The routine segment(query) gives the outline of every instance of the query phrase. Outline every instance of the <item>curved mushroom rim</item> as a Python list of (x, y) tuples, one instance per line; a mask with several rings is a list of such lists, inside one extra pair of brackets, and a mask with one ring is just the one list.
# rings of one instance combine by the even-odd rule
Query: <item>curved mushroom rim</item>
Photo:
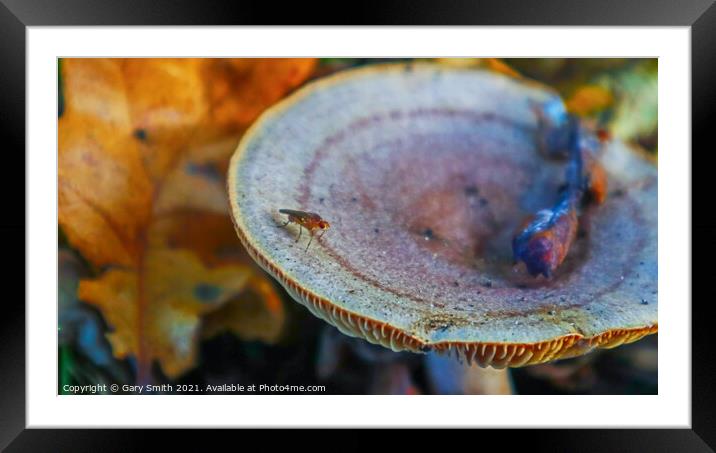
[(418, 353), (433, 351), (445, 354), (455, 354), (458, 359), (484, 367), (491, 366), (495, 368), (518, 367), (548, 362), (556, 359), (572, 357), (584, 354), (595, 348), (611, 348), (636, 341), (647, 335), (658, 332), (658, 323), (651, 326), (626, 329), (613, 329), (591, 337), (586, 337), (580, 334), (569, 334), (545, 341), (533, 343), (444, 342), (430, 343), (409, 334), (389, 324), (359, 315), (337, 306), (330, 301), (317, 295), (289, 278), (275, 265), (250, 244), (238, 226), (232, 213), (232, 219), (239, 238), (253, 259), (264, 269), (280, 282), (292, 297), (308, 308), (311, 313), (331, 324), (347, 335), (363, 338), (372, 343), (381, 345), (396, 351), (405, 350)]
[[(264, 112), (246, 131), (231, 159), (228, 171), (227, 186), (229, 197), (231, 218), (239, 239), (251, 257), (267, 272), (275, 278), (294, 299), (309, 309), (312, 314), (334, 326), (347, 335), (364, 339), (372, 344), (378, 344), (396, 351), (408, 351), (419, 353), (433, 351), (444, 354), (454, 354), (459, 360), (484, 367), (491, 366), (495, 368), (516, 367), (545, 363), (554, 360), (582, 355), (596, 348), (612, 348), (639, 340), (647, 335), (658, 333), (658, 322), (650, 325), (621, 329), (611, 329), (590, 337), (577, 333), (572, 333), (546, 340), (532, 343), (488, 342), (431, 342), (421, 339), (385, 322), (380, 321), (349, 311), (320, 296), (293, 280), (255, 246), (240, 226), (237, 217), (240, 212), (236, 195), (233, 188), (237, 187), (236, 170), (252, 136), (262, 129), (263, 125), (318, 89), (338, 83), (345, 78), (353, 78), (359, 73), (363, 76), (389, 69), (405, 68), (406, 64), (379, 64), (335, 74), (321, 80), (315, 81), (293, 93)], [(422, 62), (420, 66), (437, 66)], [(539, 83), (525, 79), (525, 83)]]

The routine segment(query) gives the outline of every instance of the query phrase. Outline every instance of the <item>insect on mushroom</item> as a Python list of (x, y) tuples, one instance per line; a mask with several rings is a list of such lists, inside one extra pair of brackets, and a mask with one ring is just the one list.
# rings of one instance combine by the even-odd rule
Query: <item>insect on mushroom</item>
[(305, 250), (307, 251), (313, 239), (315, 230), (322, 230), (319, 240), (324, 235), (326, 230), (330, 227), (330, 223), (322, 218), (318, 213), (287, 209), (279, 209), (279, 213), (286, 214), (288, 217), (287, 221), (278, 227), (284, 227), (293, 222), (299, 226), (299, 234), (295, 241), (298, 242), (301, 236), (303, 228), (306, 228), (310, 234), (310, 239)]

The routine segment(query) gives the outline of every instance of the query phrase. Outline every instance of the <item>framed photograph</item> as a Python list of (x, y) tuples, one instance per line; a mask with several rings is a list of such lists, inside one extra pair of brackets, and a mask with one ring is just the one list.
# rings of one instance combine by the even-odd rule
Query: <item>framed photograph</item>
[[(0, 389), (2, 444), (12, 450), (94, 451), (101, 442), (126, 451), (139, 439), (130, 433), (83, 428), (551, 428), (530, 433), (532, 443), (572, 451), (648, 449), (652, 451), (709, 451), (716, 442), (708, 315), (692, 291), (692, 278), (710, 267), (692, 262), (691, 249), (712, 253), (714, 225), (706, 188), (691, 184), (709, 166), (692, 166), (692, 147), (705, 144), (707, 119), (714, 101), (712, 60), (716, 9), (709, 0), (676, 4), (548, 1), (536, 9), (528, 3), (461, 4), (438, 13), (414, 4), (402, 18), (381, 6), (359, 26), (255, 26), (293, 21), (308, 13), (286, 9), (281, 19), (259, 6), (237, 24), (228, 23), (233, 4), (221, 12), (160, 1), (154, 9), (132, 9), (108, 2), (6, 2), (0, 10), (5, 33), (2, 102), (10, 149), (27, 172), (10, 171), (5, 190), (26, 211), (25, 221), (5, 221), (5, 242), (25, 251), (25, 305), (8, 302), (3, 331), (4, 384)], [(20, 266), (16, 266), (9, 287), (20, 287)]]

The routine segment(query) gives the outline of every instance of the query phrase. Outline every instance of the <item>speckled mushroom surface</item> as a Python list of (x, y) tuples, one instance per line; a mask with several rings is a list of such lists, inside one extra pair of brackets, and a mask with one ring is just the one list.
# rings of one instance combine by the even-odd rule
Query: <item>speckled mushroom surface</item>
[[(549, 281), (513, 269), (511, 238), (525, 215), (552, 205), (564, 178), (565, 163), (546, 159), (535, 147), (537, 119), (531, 107), (556, 96), (543, 87), (487, 72), (422, 65), (385, 65), (346, 71), (310, 84), (264, 114), (242, 140), (230, 164), (228, 187), (236, 231), (253, 258), (314, 314), (348, 334), (397, 350), (448, 351), (482, 366), (519, 366), (579, 355), (597, 347), (614, 347), (657, 331), (657, 173), (655, 164), (620, 142), (612, 142), (600, 157), (609, 177), (609, 195), (604, 205), (591, 211), (567, 259)], [(296, 244), (298, 226), (276, 227), (285, 220), (280, 207), (315, 212), (331, 223), (331, 228), (306, 251), (307, 231)]]

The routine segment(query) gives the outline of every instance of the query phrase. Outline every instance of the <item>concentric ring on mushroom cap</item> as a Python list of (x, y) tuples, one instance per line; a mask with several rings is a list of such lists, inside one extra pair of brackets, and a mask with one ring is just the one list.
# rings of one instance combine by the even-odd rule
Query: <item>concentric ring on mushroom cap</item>
[[(451, 351), (482, 366), (521, 366), (582, 354), (596, 347), (614, 347), (657, 331), (657, 174), (655, 165), (620, 143), (612, 143), (601, 158), (609, 177), (609, 198), (588, 216), (588, 233), (577, 240), (568, 257), (551, 282), (513, 270), (510, 239), (524, 216), (553, 204), (564, 177), (565, 163), (545, 160), (535, 148), (536, 119), (531, 106), (556, 96), (546, 88), (487, 72), (451, 69), (429, 65), (382, 65), (344, 72), (310, 84), (264, 114), (243, 138), (230, 164), (228, 187), (237, 234), (255, 260), (283, 284), (291, 295), (316, 315), (344, 332), (396, 350)], [(307, 234), (296, 244), (297, 227), (277, 228), (284, 220), (280, 207), (317, 212), (333, 226), (305, 252)]]

